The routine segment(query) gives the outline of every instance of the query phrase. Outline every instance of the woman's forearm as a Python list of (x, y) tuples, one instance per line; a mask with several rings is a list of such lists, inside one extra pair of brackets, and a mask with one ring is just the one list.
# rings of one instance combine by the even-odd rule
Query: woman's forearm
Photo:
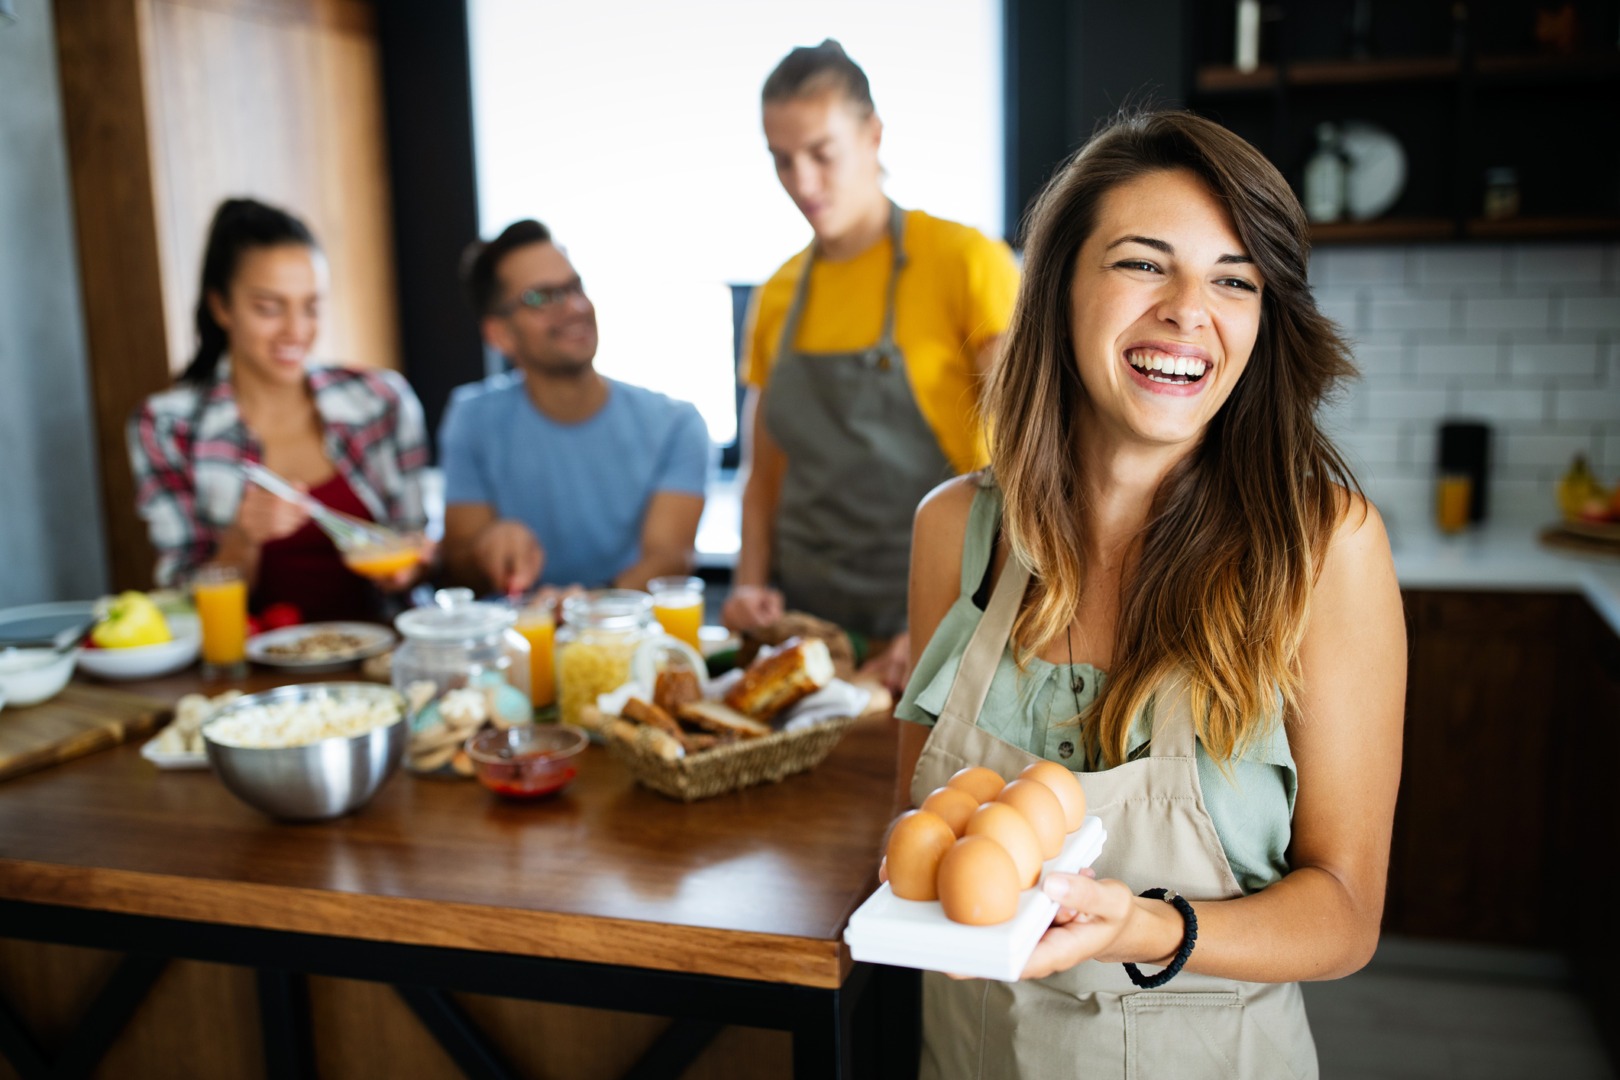
[[(1223, 978), (1255, 982), (1287, 982), (1338, 978), (1356, 972), (1368, 962), (1377, 944), (1383, 897), (1358, 899), (1338, 877), (1318, 867), (1301, 867), (1260, 892), (1233, 900), (1194, 902), (1199, 937), (1185, 969)], [(1136, 911), (1113, 948), (1097, 957), (1103, 961), (1163, 964), (1175, 953), (1182, 939), (1183, 919), (1169, 903), (1138, 898)], [(1137, 892), (1153, 887), (1153, 882), (1131, 883)]]

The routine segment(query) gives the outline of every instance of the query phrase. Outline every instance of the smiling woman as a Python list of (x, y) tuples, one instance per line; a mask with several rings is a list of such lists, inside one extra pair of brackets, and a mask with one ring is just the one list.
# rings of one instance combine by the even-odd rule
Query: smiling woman
[[(345, 566), (333, 545), (299, 506), (242, 481), (241, 463), (258, 461), (337, 511), (411, 531), (424, 525), (420, 480), (427, 458), (421, 408), (409, 386), (393, 372), (353, 370), (310, 363), (326, 293), (326, 263), (307, 226), (287, 212), (249, 199), (232, 199), (219, 206), (210, 228), (195, 312), (196, 353), (175, 387), (149, 398), (130, 420), (128, 442), (137, 488), (137, 503), (159, 555), (156, 577), (160, 585), (182, 584), (207, 565), (231, 566), (253, 584), (253, 609), (292, 602), (311, 620), (377, 616), (375, 589)], [(406, 588), (421, 572), (415, 565), (379, 581), (384, 588)]]
[(1022, 287), (987, 403), (992, 470), (938, 487), (917, 514), (910, 594), (912, 637), (921, 654), (902, 702), (901, 772), (918, 802), (963, 764), (986, 765), (1007, 778), (1043, 758), (1082, 774), (1089, 805), (1110, 833), (1093, 877), (1048, 873), (1044, 888), (1061, 906), (1017, 984), (963, 983), (927, 976), (924, 1075), (958, 1075), (969, 1061), (1015, 1060), (1020, 1077), (1065, 1077), (1081, 1059), (1100, 1076), (1152, 1070), (1175, 1076), (1316, 1076), (1315, 1052), (1297, 980), (1343, 976), (1365, 964), (1377, 940), (1399, 763), (1405, 657), (1402, 607), (1382, 523), (1315, 422), (1315, 408), (1330, 386), (1353, 373), (1344, 343), (1316, 308), (1307, 284), (1308, 225), (1285, 181), (1254, 149), (1220, 126), (1185, 113), (1127, 117), (1094, 138), (1055, 177), (1032, 211)]

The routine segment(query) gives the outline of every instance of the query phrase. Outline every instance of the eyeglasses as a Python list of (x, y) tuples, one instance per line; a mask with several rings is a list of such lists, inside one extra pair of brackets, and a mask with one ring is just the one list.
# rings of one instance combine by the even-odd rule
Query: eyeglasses
[(503, 305), (499, 312), (504, 315), (509, 315), (520, 306), (541, 313), (559, 309), (572, 298), (585, 298), (586, 294), (582, 281), (577, 279), (571, 282), (551, 287), (533, 287), (525, 289), (513, 300)]

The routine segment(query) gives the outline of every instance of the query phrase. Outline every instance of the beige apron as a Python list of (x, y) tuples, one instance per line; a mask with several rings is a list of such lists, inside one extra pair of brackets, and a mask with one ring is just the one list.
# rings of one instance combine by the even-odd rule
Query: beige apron
[[(1088, 962), (1038, 981), (953, 980), (935, 973), (924, 974), (924, 1044), (920, 1074), (923, 1078), (1128, 1078), (1134, 1080), (1317, 1078), (1316, 1054), (1298, 985), (1237, 982), (1183, 971), (1160, 990), (1140, 990), (1130, 982), (1121, 965)], [(1179, 684), (1158, 695), (1149, 755), (1104, 771), (1080, 773), (1090, 810), (1108, 829), (1108, 842), (1094, 867), (1099, 877), (1123, 880), (1136, 892), (1162, 885), (1197, 901), (1239, 897), (1241, 893), (1202, 799), (1195, 759), (1195, 732), (1185, 691)], [(1027, 586), (1030, 572), (1016, 555), (1009, 560), (969, 644), (941, 714), (922, 752), (911, 786), (914, 805), (966, 764), (982, 764), (1010, 779), (1037, 757), (978, 729), (976, 721)]]

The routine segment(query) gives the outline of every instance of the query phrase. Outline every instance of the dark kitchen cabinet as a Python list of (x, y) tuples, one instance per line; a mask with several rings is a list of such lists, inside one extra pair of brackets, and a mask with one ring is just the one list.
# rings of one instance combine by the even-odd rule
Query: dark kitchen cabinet
[(1555, 751), (1572, 722), (1559, 687), (1570, 665), (1564, 646), (1564, 632), (1586, 602), (1575, 596), (1508, 593), (1406, 592), (1405, 597), (1410, 651), (1402, 780), (1397, 807), (1384, 926), (1386, 932), (1441, 939), (1550, 946), (1557, 931), (1549, 918), (1562, 901), (1548, 885), (1553, 859)]
[[(1221, 122), (1260, 148), (1299, 191), (1305, 164), (1317, 148), (1316, 129), (1322, 122), (1366, 121), (1391, 132), (1404, 148), (1406, 181), (1394, 206), (1378, 219), (1317, 225), (1318, 243), (1607, 236), (1620, 232), (1620, 140), (1611, 137), (1620, 106), (1619, 2), (1604, 0), (1573, 3), (1573, 26), (1548, 23), (1549, 5), (1530, 0), (1483, 0), (1422, 4), (1380, 0), (1266, 0), (1259, 68), (1243, 72), (1233, 67), (1236, 4), (1231, 0), (1189, 0), (1183, 82), (1188, 108)], [(1506, 166), (1515, 172), (1520, 212), (1505, 218), (1487, 218), (1484, 203), (1486, 171)]]

